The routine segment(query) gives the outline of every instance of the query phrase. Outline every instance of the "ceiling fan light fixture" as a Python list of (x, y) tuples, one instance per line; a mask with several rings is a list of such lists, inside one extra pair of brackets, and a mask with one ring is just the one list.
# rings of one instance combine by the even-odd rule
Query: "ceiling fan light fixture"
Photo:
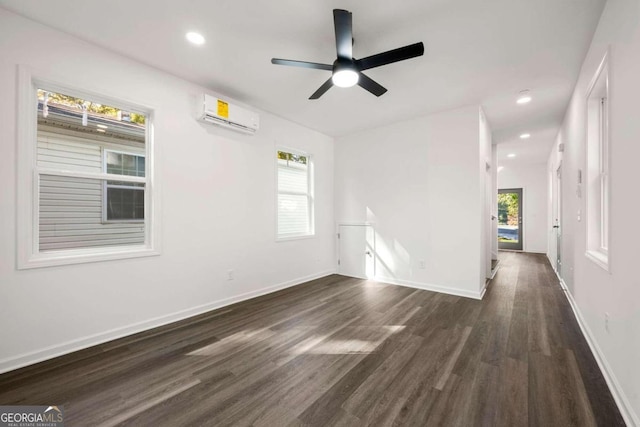
[(359, 74), (352, 69), (346, 68), (344, 69), (336, 70), (332, 76), (332, 81), (334, 85), (344, 88), (351, 87), (357, 84), (359, 80)]

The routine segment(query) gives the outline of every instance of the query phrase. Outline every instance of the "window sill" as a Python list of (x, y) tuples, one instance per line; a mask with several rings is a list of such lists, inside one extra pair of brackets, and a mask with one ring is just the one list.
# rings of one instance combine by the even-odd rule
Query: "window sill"
[(591, 250), (587, 250), (585, 254), (586, 257), (597, 265), (601, 268), (610, 273), (608, 255), (605, 254), (599, 251)]
[(19, 262), (18, 270), (66, 265), (79, 264), (113, 260), (144, 257), (160, 255), (160, 251), (146, 246), (132, 246), (130, 247), (115, 247), (89, 250), (85, 249), (80, 249), (48, 252), (35, 254), (26, 260)]
[(301, 240), (315, 238), (315, 233), (313, 234), (297, 235), (278, 237), (276, 238), (276, 242), (283, 242), (297, 240)]

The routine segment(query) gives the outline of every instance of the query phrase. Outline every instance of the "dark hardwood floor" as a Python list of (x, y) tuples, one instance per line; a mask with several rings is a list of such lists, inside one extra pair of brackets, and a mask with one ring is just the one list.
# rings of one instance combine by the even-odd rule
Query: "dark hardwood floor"
[(473, 426), (610, 426), (625, 425), (552, 270), (544, 255), (501, 253), (500, 268), (483, 301), (364, 281), (335, 275), (92, 348), (0, 376), (0, 404), (64, 404), (66, 426), (121, 425), (146, 426), (239, 425), (273, 426), (444, 425)]

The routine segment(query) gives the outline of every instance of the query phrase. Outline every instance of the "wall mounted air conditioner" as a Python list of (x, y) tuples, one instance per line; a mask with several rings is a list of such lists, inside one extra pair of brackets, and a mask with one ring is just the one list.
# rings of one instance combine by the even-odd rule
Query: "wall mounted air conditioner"
[(204, 94), (203, 99), (203, 106), (200, 119), (206, 122), (210, 123), (249, 134), (254, 134), (259, 128), (259, 115), (244, 108), (231, 104), (214, 96)]

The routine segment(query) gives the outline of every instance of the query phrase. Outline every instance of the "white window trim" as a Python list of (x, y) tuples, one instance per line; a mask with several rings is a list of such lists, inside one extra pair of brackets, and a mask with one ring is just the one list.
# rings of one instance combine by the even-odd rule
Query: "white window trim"
[[(297, 240), (310, 239), (315, 237), (315, 200), (314, 189), (315, 187), (313, 170), (314, 164), (312, 155), (306, 152), (283, 146), (276, 146), (275, 155), (275, 219), (275, 226), (276, 242), (283, 242)], [(278, 221), (279, 217), (278, 202), (278, 196), (281, 192), (279, 191), (278, 172), (278, 158), (277, 154), (279, 151), (307, 157), (307, 175), (308, 189), (307, 193), (289, 192), (283, 192), (281, 194), (304, 195), (308, 197), (309, 205), (309, 233), (301, 233), (282, 235), (278, 234)]]
[(610, 272), (609, 265), (609, 259), (607, 255), (597, 250), (588, 250), (585, 252), (585, 256), (594, 263), (605, 270), (605, 271)]
[(600, 128), (601, 137), (599, 146), (600, 166), (600, 174), (599, 178), (600, 186), (600, 212), (601, 218), (600, 241), (600, 246), (599, 251), (608, 255), (609, 233), (609, 212), (608, 208), (610, 195), (609, 176), (609, 101), (608, 97), (609, 95), (608, 82), (609, 78), (607, 69), (606, 83), (605, 81), (607, 97), (601, 100), (599, 112)]
[[(604, 236), (610, 237), (610, 158), (609, 154), (610, 148), (610, 131), (609, 120), (610, 98), (610, 87), (609, 80), (610, 72), (609, 49), (604, 55), (589, 85), (586, 93), (587, 121), (587, 153), (585, 166), (587, 186), (585, 193), (585, 209), (587, 229), (587, 247), (584, 255), (599, 267), (610, 273), (610, 253), (609, 242), (604, 243)], [(588, 112), (591, 95), (605, 69), (607, 74), (605, 83), (607, 95), (606, 102), (606, 116), (603, 120), (600, 108), (599, 113), (600, 120), (606, 121), (605, 134), (600, 130), (598, 153), (599, 159), (599, 175), (600, 191), (598, 195), (599, 202), (600, 222), (598, 241), (598, 247), (594, 248), (591, 242), (590, 217), (590, 202), (591, 192), (589, 187), (590, 183), (589, 152), (591, 148), (589, 145)], [(606, 192), (602, 189), (605, 182), (607, 187)], [(605, 195), (609, 199), (604, 203)]]
[[(72, 79), (34, 70), (21, 64), (18, 69), (17, 149), (17, 223), (16, 244), (17, 254), (16, 261), (18, 269), (25, 269), (150, 256), (160, 255), (160, 191), (155, 177), (153, 125), (154, 109), (148, 106), (128, 101), (126, 97), (102, 95), (110, 91), (88, 89), (80, 86)], [(84, 98), (97, 100), (124, 110), (145, 114), (147, 121), (145, 151), (145, 177), (132, 177), (127, 180), (145, 183), (145, 242), (141, 245), (120, 246), (61, 250), (46, 252), (38, 252), (39, 222), (39, 176), (46, 174), (91, 178), (97, 177), (115, 180), (123, 180), (119, 175), (89, 173), (85, 172), (52, 170), (37, 167), (37, 90), (41, 87), (62, 93), (69, 93)]]
[[(128, 219), (124, 220), (120, 219), (116, 220), (109, 220), (107, 217), (107, 206), (108, 202), (107, 198), (108, 192), (108, 188), (118, 188), (139, 191), (146, 191), (146, 187), (139, 187), (123, 185), (116, 185), (108, 184), (108, 180), (104, 180), (102, 184), (102, 204), (101, 208), (102, 216), (102, 222), (106, 224), (119, 223), (143, 223), (145, 220), (135, 219)], [(146, 158), (145, 154), (124, 151), (120, 150), (108, 149), (102, 149), (102, 164), (103, 172), (107, 172), (107, 153), (115, 153), (145, 158), (145, 170), (146, 168)], [(128, 181), (131, 176), (126, 176)], [(117, 180), (122, 182), (122, 179)], [(145, 202), (146, 204), (146, 197)]]

